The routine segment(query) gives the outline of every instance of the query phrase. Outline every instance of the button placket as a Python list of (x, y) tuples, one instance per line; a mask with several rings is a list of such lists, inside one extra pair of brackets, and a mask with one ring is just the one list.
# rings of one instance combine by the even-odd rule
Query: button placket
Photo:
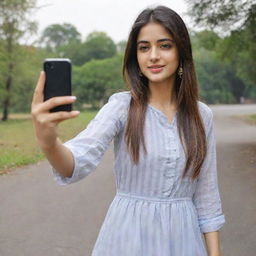
[(167, 118), (164, 114), (164, 113), (159, 110), (155, 108), (149, 104), (148, 106), (156, 113), (157, 113), (157, 117), (158, 117), (161, 124), (165, 127), (168, 132), (168, 145), (165, 150), (167, 153), (167, 157), (162, 158), (167, 166), (167, 167), (163, 175), (164, 175), (165, 179), (164, 182), (164, 186), (162, 190), (162, 192), (165, 197), (169, 197), (171, 194), (175, 180), (176, 174), (177, 159), (179, 158), (178, 151), (178, 147), (177, 142), (175, 137), (176, 115), (177, 114), (174, 115), (172, 123), (169, 123), (168, 119)]
[(164, 174), (165, 180), (164, 186), (162, 190), (163, 195), (167, 197), (169, 197), (171, 194), (175, 180), (177, 163), (177, 159), (179, 158), (178, 152), (178, 148), (177, 141), (175, 138), (174, 133), (172, 127), (170, 128), (170, 126), (168, 130), (170, 134), (168, 139), (168, 143), (167, 152), (168, 156), (166, 159), (166, 163), (167, 167)]

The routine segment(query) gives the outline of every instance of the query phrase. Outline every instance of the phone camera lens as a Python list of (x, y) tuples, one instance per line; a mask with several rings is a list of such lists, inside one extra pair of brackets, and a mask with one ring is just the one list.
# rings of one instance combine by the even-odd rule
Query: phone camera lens
[(53, 63), (46, 63), (46, 68), (49, 69), (53, 69), (54, 67)]

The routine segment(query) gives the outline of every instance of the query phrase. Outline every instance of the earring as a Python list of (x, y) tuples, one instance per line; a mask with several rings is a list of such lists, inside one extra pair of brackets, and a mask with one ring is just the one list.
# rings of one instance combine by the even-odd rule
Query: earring
[(140, 69), (138, 69), (139, 75), (141, 78), (143, 75)]
[(178, 70), (178, 74), (181, 80), (183, 73), (183, 69), (181, 65)]

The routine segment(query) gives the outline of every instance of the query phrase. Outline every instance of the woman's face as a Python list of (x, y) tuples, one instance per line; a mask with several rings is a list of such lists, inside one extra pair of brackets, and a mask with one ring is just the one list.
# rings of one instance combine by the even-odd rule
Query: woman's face
[(176, 74), (177, 69), (179, 65), (179, 61), (178, 50), (174, 41), (172, 37), (168, 31), (160, 24), (151, 22), (146, 25), (142, 27), (138, 35), (137, 42), (137, 58), (140, 69), (144, 76), (147, 77), (150, 83), (155, 83), (170, 82), (174, 81)]

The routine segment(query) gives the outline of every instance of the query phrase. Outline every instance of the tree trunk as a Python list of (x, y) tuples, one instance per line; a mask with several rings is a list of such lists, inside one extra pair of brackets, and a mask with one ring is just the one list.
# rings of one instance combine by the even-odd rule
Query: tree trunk
[(3, 103), (3, 114), (2, 121), (7, 121), (8, 119), (8, 113), (10, 102), (10, 93), (12, 88), (13, 76), (14, 61), (13, 60), (13, 38), (14, 28), (14, 24), (15, 23), (11, 22), (7, 25), (9, 25), (9, 35), (7, 39), (7, 43), (6, 47), (7, 55), (9, 56), (8, 60), (9, 60), (7, 73), (6, 86), (6, 96)]
[(6, 121), (8, 120), (8, 116), (9, 112), (8, 113), (10, 102), (10, 93), (12, 85), (12, 78), (13, 68), (13, 64), (11, 63), (9, 63), (8, 68), (8, 74), (6, 82), (6, 98), (4, 99), (3, 108), (3, 114), (2, 121)]

